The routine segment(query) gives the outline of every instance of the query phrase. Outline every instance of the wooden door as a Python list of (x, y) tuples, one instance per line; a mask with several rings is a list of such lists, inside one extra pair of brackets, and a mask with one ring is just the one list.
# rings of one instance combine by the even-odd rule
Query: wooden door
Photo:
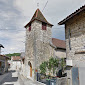
[(30, 62), (30, 77), (32, 77), (32, 66)]

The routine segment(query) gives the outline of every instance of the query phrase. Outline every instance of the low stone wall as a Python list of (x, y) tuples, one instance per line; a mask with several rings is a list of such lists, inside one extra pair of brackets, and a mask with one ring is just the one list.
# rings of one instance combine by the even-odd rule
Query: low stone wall
[(65, 77), (61, 78), (57, 78), (57, 84), (55, 85), (68, 85), (67, 82), (67, 78)]

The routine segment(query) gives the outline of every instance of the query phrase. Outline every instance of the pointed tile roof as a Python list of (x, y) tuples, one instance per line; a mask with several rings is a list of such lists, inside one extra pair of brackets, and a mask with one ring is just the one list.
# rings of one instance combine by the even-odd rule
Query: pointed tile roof
[(48, 22), (43, 15), (39, 9), (37, 9), (29, 23), (25, 25), (25, 28), (35, 20), (37, 20), (43, 22), (44, 22), (49, 25), (54, 26)]

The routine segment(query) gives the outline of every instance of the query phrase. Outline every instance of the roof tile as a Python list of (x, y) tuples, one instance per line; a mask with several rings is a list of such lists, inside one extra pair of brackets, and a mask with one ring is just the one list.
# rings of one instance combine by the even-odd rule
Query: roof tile
[(52, 38), (52, 42), (54, 46), (55, 45), (57, 48), (61, 48), (66, 49), (66, 45), (64, 40), (60, 40), (58, 39)]

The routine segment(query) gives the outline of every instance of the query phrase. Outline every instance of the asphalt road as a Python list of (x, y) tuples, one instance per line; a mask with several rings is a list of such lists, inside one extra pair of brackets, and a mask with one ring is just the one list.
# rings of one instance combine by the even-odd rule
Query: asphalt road
[(16, 71), (10, 70), (9, 72), (2, 75), (0, 75), (0, 85), (20, 85), (18, 81), (18, 76)]

